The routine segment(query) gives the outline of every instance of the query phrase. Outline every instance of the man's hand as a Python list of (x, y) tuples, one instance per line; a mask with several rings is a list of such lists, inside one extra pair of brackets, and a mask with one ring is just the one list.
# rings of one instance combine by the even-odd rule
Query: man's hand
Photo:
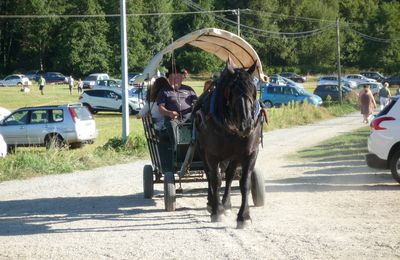
[(168, 116), (172, 119), (177, 119), (179, 115), (179, 113), (175, 111), (169, 111), (169, 112)]

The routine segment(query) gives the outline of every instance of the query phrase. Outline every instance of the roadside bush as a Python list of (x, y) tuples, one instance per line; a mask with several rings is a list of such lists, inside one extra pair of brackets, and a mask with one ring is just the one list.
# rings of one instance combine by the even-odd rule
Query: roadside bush
[[(143, 155), (147, 150), (147, 143), (145, 137), (140, 135), (130, 135), (125, 143), (122, 139), (123, 138), (118, 137), (114, 137), (108, 140), (103, 146), (98, 148), (97, 150), (111, 150), (117, 153), (121, 153), (122, 154), (131, 156), (134, 155), (134, 156)], [(101, 151), (97, 151), (100, 152), (101, 154)]]

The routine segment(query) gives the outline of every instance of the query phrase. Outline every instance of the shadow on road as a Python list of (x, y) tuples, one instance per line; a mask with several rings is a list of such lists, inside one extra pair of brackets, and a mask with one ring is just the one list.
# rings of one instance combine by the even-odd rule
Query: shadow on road
[[(134, 194), (136, 195), (116, 196), (84, 197), (70, 197), (46, 198), (26, 200), (0, 201), (0, 236), (6, 236), (25, 235), (45, 233), (65, 233), (88, 232), (141, 231), (154, 229), (161, 230), (167, 230), (186, 229), (175, 225), (184, 224), (184, 219), (189, 217), (188, 213), (182, 213), (178, 215), (155, 207), (155, 201), (150, 199), (143, 199), (143, 194)], [(85, 221), (92, 221), (90, 225), (85, 226)], [(111, 223), (119, 223), (114, 225)]]

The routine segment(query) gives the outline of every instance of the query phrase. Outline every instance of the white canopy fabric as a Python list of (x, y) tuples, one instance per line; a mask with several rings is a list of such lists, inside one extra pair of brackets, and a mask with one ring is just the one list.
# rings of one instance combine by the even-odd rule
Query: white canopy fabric
[(256, 60), (257, 62), (257, 69), (255, 73), (255, 77), (263, 79), (262, 65), (258, 55), (251, 45), (242, 38), (230, 32), (215, 28), (206, 28), (191, 33), (184, 36), (175, 41), (158, 53), (156, 54), (143, 71), (142, 76), (136, 78), (134, 83), (140, 83), (147, 79), (152, 78), (156, 73), (158, 67), (165, 53), (169, 53), (176, 49), (184, 46), (188, 44), (192, 46), (197, 47), (207, 52), (215, 55), (226, 62), (229, 56), (239, 68), (248, 68), (253, 65)]

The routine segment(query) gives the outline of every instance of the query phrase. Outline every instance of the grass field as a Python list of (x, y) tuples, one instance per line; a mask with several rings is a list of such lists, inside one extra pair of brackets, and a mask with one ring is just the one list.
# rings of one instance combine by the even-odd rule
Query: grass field
[[(101, 113), (94, 115), (99, 134), (98, 138), (94, 144), (85, 146), (79, 149), (57, 151), (53, 150), (47, 151), (42, 147), (17, 148), (16, 153), (7, 155), (5, 159), (0, 159), (0, 181), (50, 174), (62, 173), (131, 161), (141, 157), (147, 157), (148, 153), (141, 120), (131, 116), (129, 121), (130, 129), (130, 137), (126, 145), (122, 141), (122, 115), (118, 113)], [(19, 88), (13, 87), (0, 88), (0, 106), (12, 110), (26, 106), (54, 105), (78, 102), (79, 96), (75, 88), (71, 96), (67, 85), (49, 85), (44, 88), (45, 95), (41, 95), (37, 85), (32, 85), (30, 93), (20, 92)], [(292, 104), (292, 105), (280, 108), (269, 109), (270, 121), (269, 125), (264, 127), (265, 131), (281, 128), (305, 124), (337, 115), (345, 114), (355, 110), (354, 104), (348, 104), (341, 106), (332, 106), (325, 108), (317, 108), (307, 105)], [(200, 80), (196, 78), (183, 83), (193, 87), (199, 95), (202, 91), (205, 78)], [(316, 84), (315, 80), (304, 84), (307, 89), (312, 92)]]

